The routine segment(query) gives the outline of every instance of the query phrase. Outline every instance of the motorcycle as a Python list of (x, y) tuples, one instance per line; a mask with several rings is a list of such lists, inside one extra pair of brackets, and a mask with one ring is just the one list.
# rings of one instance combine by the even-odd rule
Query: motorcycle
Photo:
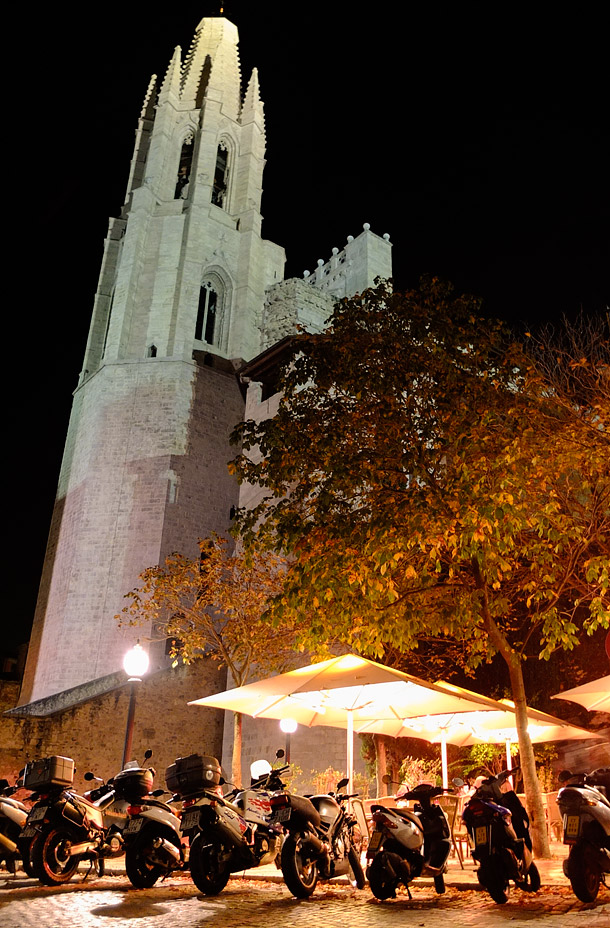
[(272, 818), (271, 823), (284, 828), (288, 833), (283, 842), (281, 852), (281, 868), (284, 880), (289, 890), (298, 898), (306, 898), (312, 894), (319, 879), (326, 880), (350, 873), (355, 886), (360, 889), (366, 884), (358, 850), (356, 818), (348, 811), (347, 801), (358, 794), (342, 794), (338, 792), (348, 785), (349, 781), (346, 777), (337, 784), (336, 793), (323, 794), (307, 797), (280, 791), (271, 797)]
[(531, 837), (529, 831), (529, 816), (514, 790), (502, 792), (501, 786), (520, 768), (516, 767), (483, 780), (465, 806), (462, 817), (471, 841), (473, 858), (480, 865), (477, 874), (480, 883), (496, 903), (503, 904), (508, 900), (509, 881), (513, 881), (518, 888), (528, 892), (538, 892), (541, 884), (539, 872), (533, 860)]
[[(154, 768), (143, 769), (136, 766), (124, 770), (114, 778), (114, 785), (131, 798), (131, 803), (127, 808), (128, 821), (122, 833), (125, 846), (125, 864), (127, 876), (135, 888), (150, 888), (161, 878), (176, 870), (182, 870), (187, 865), (181, 839), (179, 814), (167, 803), (159, 798), (166, 792), (162, 789), (150, 791), (155, 772)], [(146, 751), (145, 761), (152, 757), (152, 751)]]
[(14, 798), (14, 794), (23, 787), (19, 780), (16, 785), (10, 786), (6, 779), (0, 779), (0, 863), (4, 863), (9, 871), (14, 874), (16, 870), (16, 865), (19, 859), (24, 870), (29, 876), (33, 876), (30, 859), (31, 844), (29, 840), (20, 837), (23, 828), (27, 820), (29, 809), (23, 802)]
[[(112, 780), (79, 796), (73, 789), (74, 764), (73, 759), (54, 755), (47, 758), (26, 763), (23, 786), (33, 790), (34, 805), (30, 811), (20, 837), (31, 842), (31, 864), (33, 872), (40, 882), (47, 885), (63, 884), (71, 880), (82, 860), (88, 860), (90, 864), (86, 877), (95, 865), (100, 876), (104, 873), (104, 859), (122, 856), (124, 850), (122, 832), (126, 824), (128, 799), (120, 788), (115, 788)], [(86, 773), (85, 780), (96, 779), (92, 773)]]
[[(445, 892), (444, 876), (451, 847), (451, 833), (447, 817), (443, 809), (432, 800), (448, 791), (443, 788), (427, 783), (422, 783), (402, 794), (397, 802), (414, 801), (413, 809), (375, 805), (371, 807), (372, 819), (374, 826), (367, 849), (367, 875), (373, 894), (380, 900), (394, 897), (399, 883), (403, 883), (411, 900), (409, 884), (418, 876), (432, 876), (436, 892), (440, 894)], [(384, 782), (391, 782), (387, 776)]]
[(559, 781), (566, 784), (558, 792), (557, 801), (563, 820), (563, 843), (570, 846), (568, 858), (563, 863), (564, 872), (570, 881), (575, 894), (583, 903), (593, 902), (598, 895), (600, 884), (606, 885), (604, 874), (610, 873), (610, 768), (601, 768), (588, 774), (574, 774), (569, 771), (561, 771)]
[(200, 891), (206, 895), (217, 895), (225, 887), (231, 873), (272, 863), (276, 860), (282, 841), (282, 829), (270, 822), (271, 812), (270, 798), (273, 791), (284, 787), (280, 776), (288, 769), (288, 765), (274, 769), (267, 763), (262, 775), (253, 775), (250, 786), (245, 789), (235, 789), (223, 797), (220, 787), (225, 783), (218, 760), (210, 756), (195, 754), (180, 758), (166, 770), (167, 787), (174, 792), (174, 798), (183, 800), (181, 831), (190, 840), (189, 863), (192, 879)]

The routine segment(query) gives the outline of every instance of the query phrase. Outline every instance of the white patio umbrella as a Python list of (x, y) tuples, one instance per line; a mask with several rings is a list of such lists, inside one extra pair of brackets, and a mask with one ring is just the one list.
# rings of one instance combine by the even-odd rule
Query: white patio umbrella
[[(382, 720), (372, 721), (356, 728), (357, 732), (373, 732), (391, 735), (395, 737), (418, 737), (433, 743), (441, 743), (443, 786), (448, 787), (447, 743), (458, 745), (470, 745), (478, 743), (502, 743), (506, 745), (507, 768), (511, 766), (511, 744), (518, 741), (514, 703), (508, 700), (501, 700), (495, 705), (501, 708), (480, 708), (464, 712), (403, 718), (401, 726)], [(553, 741), (597, 738), (596, 734), (569, 724), (553, 716), (528, 707), (528, 732), (533, 743)]]
[(347, 774), (353, 781), (353, 730), (363, 730), (364, 723), (387, 718), (402, 728), (404, 717), (443, 714), (486, 708), (503, 709), (500, 703), (470, 691), (440, 683), (428, 683), (418, 678), (353, 654), (347, 654), (193, 701), (188, 704), (214, 707), (244, 713), (255, 718), (291, 718), (305, 726), (321, 725), (347, 729)]
[(555, 694), (550, 698), (563, 699), (577, 703), (583, 706), (589, 711), (601, 711), (610, 712), (610, 674), (577, 687)]

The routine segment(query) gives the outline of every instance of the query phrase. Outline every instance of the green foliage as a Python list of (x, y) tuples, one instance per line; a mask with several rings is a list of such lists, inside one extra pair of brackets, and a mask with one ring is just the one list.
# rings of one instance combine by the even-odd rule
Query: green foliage
[[(497, 745), (493, 744), (482, 743), (473, 745), (469, 748), (466, 758), (461, 764), (462, 776), (471, 778), (481, 775), (487, 776), (496, 775), (506, 768), (506, 752)], [(511, 757), (515, 758), (519, 752), (519, 745), (514, 743), (510, 747)]]
[(440, 760), (432, 760), (427, 758), (407, 756), (402, 759), (399, 771), (400, 782), (411, 788), (422, 782), (432, 783), (436, 785), (441, 785), (442, 781), (441, 776), (442, 772)]
[(294, 642), (297, 629), (293, 620), (287, 618), (271, 628), (263, 618), (271, 599), (282, 590), (284, 561), (272, 552), (258, 556), (230, 550), (229, 543), (215, 535), (200, 541), (200, 558), (190, 558), (177, 553), (169, 556), (163, 565), (149, 568), (141, 574), (142, 586), (125, 595), (129, 603), (116, 618), (121, 623), (132, 625), (149, 625), (156, 637), (173, 639), (172, 654), (175, 663), (188, 663), (202, 654), (208, 654), (229, 668), (236, 686), (245, 684), (251, 670), (257, 663), (269, 670), (284, 670), (294, 665)]
[(609, 625), (610, 477), (610, 401), (606, 374), (584, 408), (561, 395), (533, 354), (528, 356), (501, 324), (480, 318), (477, 300), (456, 296), (448, 286), (434, 279), (423, 282), (419, 290), (400, 295), (383, 286), (337, 304), (327, 333), (300, 338), (281, 382), (283, 397), (276, 417), (259, 423), (245, 422), (235, 433), (244, 450), (231, 465), (239, 478), (260, 485), (265, 492), (257, 508), (240, 514), (240, 529), (247, 544), (278, 549), (290, 559), (283, 592), (274, 601), (273, 615), (307, 616), (301, 644), (313, 650), (326, 640), (329, 627), (352, 649), (380, 659), (388, 647), (404, 653), (430, 637), (457, 643), (459, 661), (473, 669), (498, 651), (514, 669), (525, 655), (547, 659), (554, 650), (575, 648), (581, 632)]

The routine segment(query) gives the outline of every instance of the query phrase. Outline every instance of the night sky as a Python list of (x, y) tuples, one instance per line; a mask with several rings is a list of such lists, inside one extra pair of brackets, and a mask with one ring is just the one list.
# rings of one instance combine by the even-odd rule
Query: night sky
[[(263, 235), (287, 248), (286, 276), (300, 275), (369, 222), (374, 233), (391, 235), (396, 287), (414, 287), (422, 273), (433, 273), (482, 298), (485, 313), (529, 326), (567, 314), (603, 312), (610, 301), (608, 266), (608, 166), (610, 162), (607, 61), (601, 12), (563, 13), (544, 4), (550, 18), (534, 18), (532, 5), (463, 5), (370, 4), (364, 13), (354, 3), (225, 3), (225, 14), (239, 27), (243, 82), (257, 65), (266, 114), (267, 154), (263, 201)], [(15, 142), (21, 155), (8, 186), (19, 243), (15, 259), (21, 285), (8, 303), (20, 332), (15, 344), (31, 345), (30, 352), (12, 351), (9, 364), (10, 502), (5, 588), (9, 594), (4, 645), (28, 639), (71, 402), (82, 361), (109, 215), (117, 216), (123, 201), (136, 125), (150, 74), (164, 74), (176, 43), (186, 52), (200, 18), (218, 9), (214, 4), (183, 2), (167, 13), (148, 12), (140, 3), (78, 10), (49, 5), (18, 23), (22, 47), (12, 73)]]

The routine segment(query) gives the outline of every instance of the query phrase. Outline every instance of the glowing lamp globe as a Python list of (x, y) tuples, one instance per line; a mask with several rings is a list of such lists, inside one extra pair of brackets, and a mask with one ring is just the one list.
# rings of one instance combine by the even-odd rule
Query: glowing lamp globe
[(280, 721), (280, 728), (284, 733), (289, 734), (296, 732), (298, 725), (296, 721), (289, 718), (285, 718)]
[(149, 666), (149, 658), (147, 653), (138, 643), (126, 653), (123, 660), (123, 668), (130, 678), (139, 678), (145, 674)]

